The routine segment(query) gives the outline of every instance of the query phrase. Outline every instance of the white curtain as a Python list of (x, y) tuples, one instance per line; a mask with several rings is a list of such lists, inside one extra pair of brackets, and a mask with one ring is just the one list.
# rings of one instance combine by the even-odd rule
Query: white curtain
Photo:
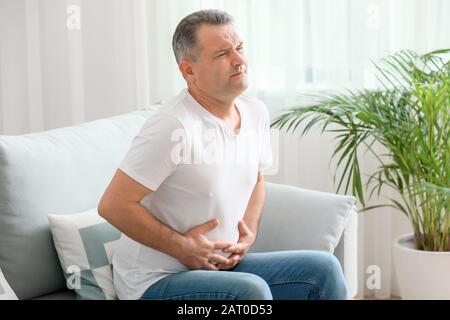
[[(445, 0), (165, 0), (0, 0), (0, 134), (20, 134), (56, 128), (123, 113), (170, 98), (185, 86), (176, 66), (171, 49), (171, 35), (180, 19), (191, 12), (204, 8), (221, 8), (233, 14), (244, 41), (249, 60), (251, 85), (248, 92), (265, 101), (273, 114), (283, 108), (302, 102), (301, 93), (330, 89), (370, 87), (375, 85), (371, 61), (398, 50), (407, 49), (425, 52), (450, 46), (450, 2)], [(399, 294), (392, 265), (390, 246), (393, 236), (409, 231), (408, 222), (397, 212), (380, 209), (360, 216), (360, 242), (359, 295), (374, 295), (381, 298)], [(335, 193), (329, 161), (333, 148), (330, 135), (321, 136), (317, 130), (305, 137), (282, 134), (278, 146), (279, 170), (267, 180)], [(381, 269), (381, 289), (373, 290), (366, 288), (366, 268), (375, 264)], [(68, 6), (77, 5), (81, 10), (81, 29), (67, 29)], [(372, 158), (362, 158), (362, 170), (370, 171), (376, 165)]]

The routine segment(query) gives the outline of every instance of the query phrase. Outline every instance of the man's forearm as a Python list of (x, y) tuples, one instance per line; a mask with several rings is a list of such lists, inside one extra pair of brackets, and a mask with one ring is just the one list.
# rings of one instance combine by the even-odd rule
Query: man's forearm
[(243, 219), (246, 224), (255, 235), (257, 234), (262, 211), (264, 205), (265, 197), (265, 184), (263, 176), (260, 174), (258, 174), (258, 180), (254, 188), (247, 207)]
[(165, 253), (174, 257), (177, 257), (184, 244), (184, 236), (168, 226), (162, 223), (156, 218), (143, 206), (140, 203), (130, 204), (121, 208), (109, 209), (103, 211), (114, 210), (118, 210), (118, 212), (106, 212), (101, 215), (113, 225), (130, 238), (144, 245)]

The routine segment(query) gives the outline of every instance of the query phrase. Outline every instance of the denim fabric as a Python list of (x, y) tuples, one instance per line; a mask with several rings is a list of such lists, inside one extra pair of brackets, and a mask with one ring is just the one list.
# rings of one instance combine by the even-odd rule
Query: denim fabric
[(168, 300), (332, 300), (347, 299), (347, 289), (341, 266), (336, 257), (330, 253), (318, 251), (306, 251), (283, 251), (259, 253), (247, 253), (239, 264), (232, 269), (216, 271), (204, 270), (192, 270), (167, 276), (150, 286), (141, 298), (143, 300), (159, 299)]

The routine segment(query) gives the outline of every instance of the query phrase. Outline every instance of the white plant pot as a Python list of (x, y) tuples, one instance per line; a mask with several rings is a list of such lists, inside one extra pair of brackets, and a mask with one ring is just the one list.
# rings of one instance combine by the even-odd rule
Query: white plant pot
[(396, 238), (393, 243), (393, 250), (395, 267), (401, 295), (401, 298), (407, 300), (450, 299), (450, 252), (438, 252), (418, 250), (416, 248), (414, 238), (412, 234), (408, 234)]

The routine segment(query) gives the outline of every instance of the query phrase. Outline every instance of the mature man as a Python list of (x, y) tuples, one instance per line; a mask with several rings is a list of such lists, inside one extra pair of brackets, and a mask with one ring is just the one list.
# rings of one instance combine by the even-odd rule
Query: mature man
[(328, 253), (309, 251), (293, 251), (262, 253), (247, 253), (256, 240), (265, 194), (263, 173), (272, 163), (269, 132), (269, 114), (263, 103), (242, 93), (248, 88), (247, 67), (243, 42), (235, 30), (233, 19), (229, 14), (218, 10), (203, 10), (185, 17), (179, 24), (173, 36), (173, 48), (178, 65), (188, 87), (149, 118), (133, 141), (132, 145), (104, 194), (98, 208), (100, 215), (123, 232), (113, 258), (114, 282), (119, 299), (345, 299), (347, 294), (345, 282), (340, 264), (334, 256)]

